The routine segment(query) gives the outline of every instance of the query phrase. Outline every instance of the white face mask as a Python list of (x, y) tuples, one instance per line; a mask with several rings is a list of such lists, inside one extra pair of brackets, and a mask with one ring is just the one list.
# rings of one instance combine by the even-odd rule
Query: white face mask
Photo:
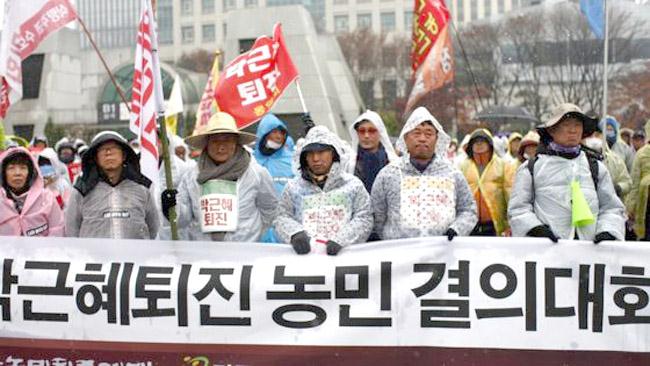
[(603, 144), (603, 142), (601, 138), (595, 137), (591, 137), (584, 139), (584, 145), (589, 148), (598, 152), (602, 152)]
[(282, 146), (282, 144), (271, 140), (267, 139), (266, 143), (266, 147), (269, 149), (276, 150), (280, 149)]

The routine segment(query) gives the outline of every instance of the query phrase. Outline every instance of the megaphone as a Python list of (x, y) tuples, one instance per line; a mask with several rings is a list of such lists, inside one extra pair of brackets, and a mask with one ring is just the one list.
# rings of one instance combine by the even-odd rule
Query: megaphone
[(574, 227), (582, 227), (590, 225), (595, 223), (595, 218), (581, 189), (578, 181), (574, 180), (571, 183), (572, 214), (572, 223)]

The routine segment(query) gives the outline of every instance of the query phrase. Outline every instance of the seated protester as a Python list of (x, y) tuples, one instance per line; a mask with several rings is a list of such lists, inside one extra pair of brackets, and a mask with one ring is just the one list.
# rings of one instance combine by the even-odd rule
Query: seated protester
[[(263, 117), (258, 126), (255, 147), (253, 153), (255, 160), (262, 166), (267, 169), (273, 180), (275, 189), (278, 197), (281, 195), (286, 185), (294, 176), (292, 168), (292, 163), (294, 148), (291, 138), (288, 134), (288, 130), (286, 124), (274, 115), (270, 113)], [(279, 242), (274, 229), (270, 228), (261, 239), (262, 242), (271, 243), (275, 243)]]
[[(204, 130), (199, 134), (186, 138), (188, 145), (201, 151), (197, 167), (187, 171), (179, 185), (177, 210), (179, 227), (188, 227), (191, 240), (243, 242), (258, 242), (261, 236), (271, 224), (277, 204), (277, 199), (271, 178), (268, 172), (255, 161), (243, 146), (254, 141), (255, 136), (239, 130), (233, 117), (223, 112), (217, 112), (210, 119)], [(176, 195), (174, 191), (165, 190), (162, 195), (163, 212), (167, 218), (169, 207), (176, 205)]]
[(444, 131), (439, 122), (422, 106), (412, 112), (400, 134), (396, 147), (405, 153), (397, 163), (386, 166), (377, 176), (371, 194), (375, 223), (375, 230), (383, 240), (444, 235), (451, 241), (456, 235), (467, 236), (477, 224), (476, 205), (468, 184), (461, 172), (454, 168), (446, 158), (446, 153), (450, 138)]
[(343, 171), (340, 163), (342, 151), (339, 138), (323, 126), (317, 126), (309, 130), (301, 149), (295, 153), (299, 155), (301, 175), (289, 181), (282, 195), (274, 225), (279, 238), (286, 243), (290, 243), (298, 254), (309, 253), (311, 238), (326, 243), (327, 254), (335, 255), (345, 246), (366, 241), (373, 226), (371, 209), (369, 196), (362, 182), (354, 176)]
[(611, 176), (617, 196), (624, 202), (627, 195), (630, 192), (632, 184), (632, 180), (623, 160), (620, 156), (609, 149), (603, 149), (603, 140), (601, 132), (597, 131), (583, 140), (583, 146), (586, 148), (584, 153), (591, 154), (597, 159), (602, 160)]
[(623, 240), (625, 231), (625, 215), (623, 203), (616, 195), (610, 174), (604, 164), (586, 154), (581, 148), (580, 143), (583, 138), (592, 134), (597, 127), (597, 121), (585, 115), (580, 108), (572, 104), (565, 103), (556, 107), (550, 119), (538, 129), (541, 139), (537, 157), (520, 166), (517, 172), (508, 209), (508, 216), (513, 236), (547, 237), (556, 243), (560, 239), (571, 239), (592, 240), (596, 243), (606, 240)]
[(39, 172), (38, 166), (35, 160), (25, 148), (16, 147), (8, 150), (0, 156), (1, 181), (2, 187), (0, 191), (0, 235), (5, 236), (64, 236), (64, 220), (63, 213), (53, 193), (44, 187), (43, 179)]
[(353, 174), (362, 181), (368, 193), (370, 193), (372, 186), (377, 175), (382, 168), (392, 162), (397, 161), (397, 156), (391, 142), (382, 119), (380, 115), (373, 111), (369, 110), (360, 115), (350, 127), (351, 145), (352, 150), (348, 172)]
[(158, 233), (159, 221), (155, 202), (150, 187), (152, 182), (141, 174), (139, 161), (135, 153), (122, 136), (114, 131), (106, 131), (96, 134), (82, 160), (82, 175), (77, 179), (65, 212), (66, 222), (66, 234), (72, 237), (128, 239), (154, 239)]
[(475, 236), (501, 236), (505, 233), (509, 233), (509, 227), (507, 219), (507, 206), (510, 193), (506, 180), (509, 172), (508, 164), (494, 153), (492, 133), (484, 129), (476, 129), (471, 135), (466, 150), (468, 157), (461, 165), (460, 169), (467, 181), (472, 192), (478, 208), (478, 222), (470, 235)]
[(53, 193), (61, 209), (64, 209), (71, 195), (72, 187), (67, 179), (67, 168), (58, 159), (56, 152), (51, 148), (46, 148), (38, 154), (38, 163), (40, 172), (44, 180), (44, 186)]

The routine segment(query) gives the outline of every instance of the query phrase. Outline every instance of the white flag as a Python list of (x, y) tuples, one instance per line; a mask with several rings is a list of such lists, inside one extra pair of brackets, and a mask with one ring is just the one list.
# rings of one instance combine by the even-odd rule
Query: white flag
[(158, 184), (159, 178), (158, 172), (159, 158), (157, 143), (158, 139), (156, 121), (157, 115), (164, 110), (162, 103), (162, 86), (160, 80), (160, 74), (159, 65), (156, 59), (157, 55), (154, 51), (157, 47), (155, 28), (155, 22), (149, 0), (142, 0), (142, 13), (138, 29), (134, 70), (130, 122), (130, 130), (137, 135), (141, 148), (140, 166), (142, 174), (151, 180), (153, 184)]
[(74, 8), (68, 0), (5, 0), (4, 13), (4, 20), (2, 30), (2, 37), (0, 41), (0, 76), (2, 80), (0, 88), (0, 118), (4, 118), (10, 105), (15, 103), (22, 98), (22, 74), (21, 61), (27, 58), (49, 34), (61, 28), (76, 18), (76, 13)]

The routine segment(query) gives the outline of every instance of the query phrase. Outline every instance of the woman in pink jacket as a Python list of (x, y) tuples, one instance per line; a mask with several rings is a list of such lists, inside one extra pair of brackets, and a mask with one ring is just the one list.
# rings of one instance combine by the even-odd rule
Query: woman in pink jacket
[(43, 180), (39, 172), (36, 161), (25, 148), (12, 148), (3, 153), (0, 157), (1, 178), (0, 182), (2, 186), (0, 190), (0, 235), (11, 236), (64, 236), (64, 216), (54, 196), (50, 190), (45, 189)]

